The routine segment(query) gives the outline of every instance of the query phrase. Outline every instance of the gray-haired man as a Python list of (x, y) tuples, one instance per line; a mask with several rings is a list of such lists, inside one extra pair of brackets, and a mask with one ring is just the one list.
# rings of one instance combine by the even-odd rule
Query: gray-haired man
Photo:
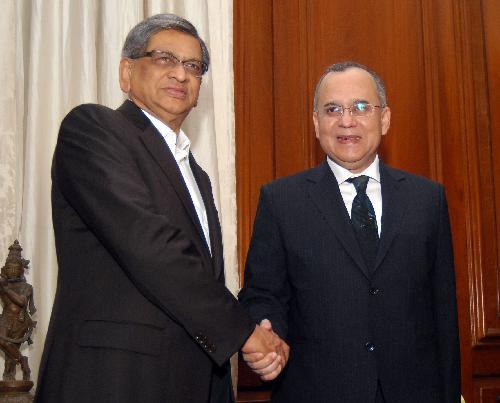
[(117, 111), (98, 105), (81, 105), (69, 113), (62, 123), (53, 162), (52, 208), (59, 268), (58, 287), (38, 379), (37, 402), (170, 402), (233, 402), (228, 361), (230, 356), (243, 346), (243, 351), (267, 353), (279, 371), (281, 342), (273, 332), (257, 326), (225, 287), (220, 226), (208, 176), (198, 165), (189, 150), (190, 143), (180, 126), (197, 101), (203, 75), (209, 67), (209, 52), (194, 27), (186, 20), (171, 14), (160, 14), (145, 20), (132, 29), (125, 42), (120, 63), (120, 87), (130, 97)]

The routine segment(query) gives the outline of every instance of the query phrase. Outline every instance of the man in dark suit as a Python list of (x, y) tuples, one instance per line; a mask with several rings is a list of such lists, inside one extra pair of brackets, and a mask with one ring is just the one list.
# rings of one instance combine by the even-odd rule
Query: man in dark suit
[(260, 352), (272, 361), (270, 372), (280, 369), (280, 341), (272, 332), (257, 326), (224, 285), (221, 231), (208, 176), (197, 164), (189, 150), (189, 141), (180, 126), (197, 101), (202, 78), (209, 65), (208, 50), (196, 30), (188, 21), (171, 14), (161, 14), (140, 22), (128, 35), (123, 48), (120, 66), (120, 87), (130, 98), (116, 111), (97, 105), (81, 105), (69, 113), (62, 123), (54, 156), (52, 172), (52, 197), (53, 219), (59, 268), (57, 291), (39, 373), (36, 401), (53, 403), (118, 402), (220, 403), (233, 401), (228, 360), (241, 346), (245, 352)]
[(287, 366), (274, 385), (273, 402), (356, 403), (455, 403), (460, 401), (460, 372), (454, 266), (447, 204), (443, 187), (427, 179), (389, 167), (380, 160), (377, 153), (382, 137), (389, 130), (390, 116), (382, 80), (365, 66), (352, 62), (333, 64), (321, 78), (316, 89), (313, 118), (316, 135), (328, 158), (317, 167), (267, 184), (262, 189), (246, 266), (244, 287), (239, 297), (257, 322), (268, 318), (274, 331), (287, 341), (291, 350)]

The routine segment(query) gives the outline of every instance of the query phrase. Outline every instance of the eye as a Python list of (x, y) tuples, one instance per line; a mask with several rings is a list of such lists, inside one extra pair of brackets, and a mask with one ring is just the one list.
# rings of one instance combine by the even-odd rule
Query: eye
[(354, 102), (352, 105), (352, 112), (357, 115), (361, 116), (370, 114), (373, 108), (372, 105), (367, 102), (363, 101), (358, 101), (360, 102)]
[(168, 53), (160, 53), (159, 55), (158, 53), (154, 59), (154, 62), (158, 64), (167, 65), (175, 65), (177, 61), (176, 62), (176, 58), (172, 55)]
[(352, 111), (356, 113), (356, 112), (361, 113), (365, 113), (369, 112), (370, 108), (370, 106), (367, 102), (361, 101), (357, 102), (354, 102), (352, 106)]
[(202, 69), (200, 64), (198, 62), (194, 61), (185, 61), (183, 64), (185, 69), (197, 74), (201, 73)]
[(335, 115), (340, 115), (343, 113), (343, 109), (342, 106), (336, 105), (330, 105), (325, 108), (325, 112), (328, 114)]

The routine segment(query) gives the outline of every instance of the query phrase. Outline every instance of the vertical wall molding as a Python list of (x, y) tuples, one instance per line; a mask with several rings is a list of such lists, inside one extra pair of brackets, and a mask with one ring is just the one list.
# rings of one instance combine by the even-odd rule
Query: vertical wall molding
[(291, 174), (310, 167), (316, 163), (314, 156), (315, 142), (312, 120), (311, 92), (310, 88), (309, 23), (307, 1), (302, 0), (273, 1), (274, 53), (275, 113), (276, 176), (279, 177)]
[(273, 76), (274, 56), (272, 4), (266, 0), (253, 0), (251, 1), (235, 1), (233, 10), (234, 14), (234, 61), (236, 157), (237, 191), (238, 247), (240, 282), (243, 277), (244, 266), (257, 204), (260, 186), (274, 178), (275, 174), (274, 135), (274, 81)]
[(434, 7), (435, 1), (431, 0), (422, 0), (421, 6), (422, 10), (422, 24), (425, 85), (425, 89), (428, 135), (429, 135), (429, 163), (431, 176), (436, 180), (442, 182), (443, 180), (442, 162), (441, 115), (441, 94), (439, 88), (439, 67), (440, 54), (439, 49), (435, 42), (437, 35), (436, 31), (437, 29), (433, 21), (439, 20)]

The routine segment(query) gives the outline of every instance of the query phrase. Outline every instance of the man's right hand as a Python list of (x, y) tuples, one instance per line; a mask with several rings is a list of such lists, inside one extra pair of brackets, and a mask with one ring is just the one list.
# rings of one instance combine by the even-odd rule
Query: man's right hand
[(257, 324), (254, 330), (241, 349), (243, 353), (247, 354), (252, 353), (263, 353), (263, 355), (267, 355), (269, 353), (276, 353), (279, 348), (281, 343), (281, 339), (271, 331), (265, 329)]
[(289, 346), (277, 335), (272, 330), (271, 323), (266, 319), (261, 322), (260, 327), (258, 324), (254, 331), (242, 348), (243, 358), (249, 367), (260, 376), (262, 380), (267, 381), (275, 379), (280, 373), (288, 361), (289, 351)]

